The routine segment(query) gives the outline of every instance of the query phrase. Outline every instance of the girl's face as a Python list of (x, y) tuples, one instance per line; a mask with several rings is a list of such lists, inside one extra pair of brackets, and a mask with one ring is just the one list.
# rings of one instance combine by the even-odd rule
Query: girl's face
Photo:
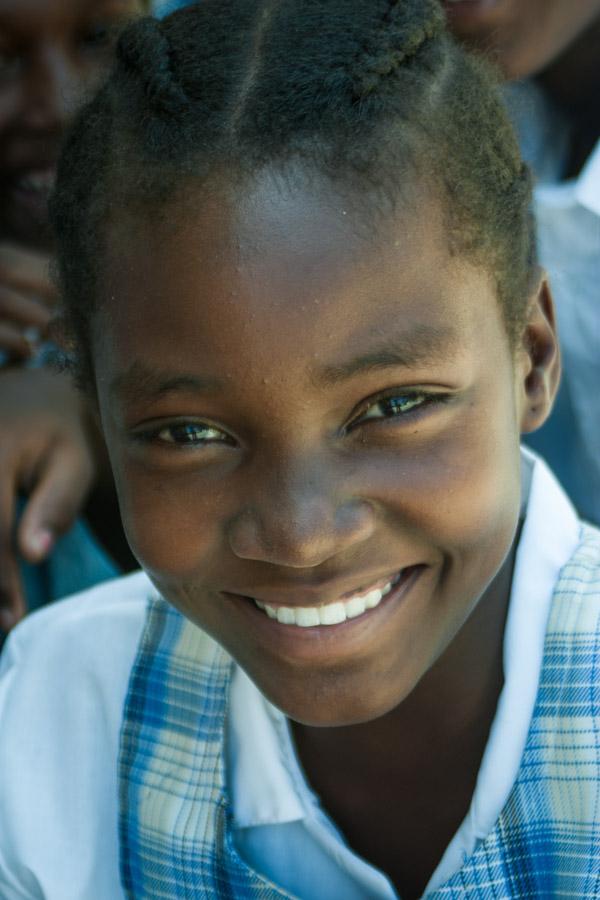
[(310, 724), (345, 724), (373, 719), (398, 705), (444, 651), (499, 570), (513, 542), (519, 507), (519, 440), (531, 363), (526, 352), (511, 353), (492, 283), (486, 272), (448, 254), (441, 211), (424, 196), (376, 231), (357, 230), (358, 213), (323, 184), (283, 188), (267, 175), (236, 196), (217, 190), (179, 219), (122, 220), (110, 235), (104, 305), (93, 321), (93, 353), (101, 415), (116, 479), (124, 522), (133, 550), (164, 597), (223, 644), (268, 697), (294, 719)]
[(84, 93), (94, 87), (110, 65), (116, 30), (129, 18), (141, 12), (146, 4), (141, 0), (0, 0), (0, 230), (3, 236), (29, 245), (46, 241), (47, 200), (54, 178), (59, 144), (68, 121), (76, 110)]

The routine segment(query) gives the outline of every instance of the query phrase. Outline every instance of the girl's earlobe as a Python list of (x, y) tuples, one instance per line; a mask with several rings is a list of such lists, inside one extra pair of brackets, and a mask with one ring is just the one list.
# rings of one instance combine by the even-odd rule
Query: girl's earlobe
[(530, 301), (527, 321), (523, 334), (523, 344), (522, 351), (527, 362), (521, 386), (521, 429), (523, 433), (534, 431), (542, 425), (550, 414), (559, 385), (561, 372), (561, 363), (553, 299), (546, 276), (542, 273), (536, 290)]

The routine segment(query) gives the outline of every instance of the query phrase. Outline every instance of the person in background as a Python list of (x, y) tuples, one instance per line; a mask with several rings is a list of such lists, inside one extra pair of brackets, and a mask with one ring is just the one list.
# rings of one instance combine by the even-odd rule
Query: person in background
[[(117, 573), (114, 565), (80, 522), (57, 545), (60, 535), (72, 525), (96, 477), (98, 455), (101, 450), (90, 414), (67, 377), (48, 371), (39, 355), (57, 300), (50, 274), (52, 247), (47, 206), (62, 137), (76, 110), (107, 72), (111, 64), (116, 36), (128, 20), (146, 10), (143, 0), (0, 0), (0, 356), (4, 364), (0, 372), (0, 624), (6, 631), (25, 611), (25, 592), (31, 607)], [(33, 565), (51, 557), (48, 566), (17, 564), (16, 550)], [(15, 534), (17, 510), (22, 514)]]
[(540, 260), (549, 273), (556, 304), (563, 363), (563, 378), (555, 409), (547, 424), (527, 441), (549, 461), (583, 517), (600, 523), (600, 142), (600, 0), (456, 0), (443, 3), (453, 32), (464, 44), (497, 62), (507, 80), (506, 101), (518, 133), (523, 154), (536, 176), (535, 202)]

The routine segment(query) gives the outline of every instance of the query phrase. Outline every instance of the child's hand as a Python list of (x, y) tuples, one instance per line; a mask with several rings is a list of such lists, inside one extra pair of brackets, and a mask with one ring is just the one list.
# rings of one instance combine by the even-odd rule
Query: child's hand
[[(69, 528), (79, 512), (92, 485), (96, 470), (93, 443), (87, 429), (84, 403), (67, 376), (52, 373), (44, 369), (11, 368), (0, 372), (0, 627), (7, 631), (25, 614), (26, 608), (18, 571), (17, 553), (34, 563), (42, 562), (51, 551), (57, 537)], [(27, 501), (15, 534), (15, 508), (17, 496), (21, 491), (27, 495)]]
[(49, 267), (50, 257), (44, 254), (12, 244), (0, 244), (0, 351), (4, 351), (10, 358), (23, 359), (31, 355), (39, 338), (43, 335), (49, 324), (56, 301), (56, 291), (50, 279)]

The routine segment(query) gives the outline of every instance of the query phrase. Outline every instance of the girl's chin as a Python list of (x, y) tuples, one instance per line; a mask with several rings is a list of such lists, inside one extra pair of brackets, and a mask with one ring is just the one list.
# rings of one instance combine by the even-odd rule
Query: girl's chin
[(381, 705), (375, 702), (373, 693), (368, 700), (364, 695), (364, 688), (358, 696), (349, 697), (351, 684), (342, 684), (341, 678), (339, 685), (330, 684), (325, 692), (321, 683), (318, 690), (294, 691), (287, 691), (281, 684), (273, 685), (257, 679), (255, 683), (265, 698), (291, 721), (304, 727), (325, 728), (350, 727), (369, 723), (381, 718), (402, 702), (403, 696), (395, 703)]

